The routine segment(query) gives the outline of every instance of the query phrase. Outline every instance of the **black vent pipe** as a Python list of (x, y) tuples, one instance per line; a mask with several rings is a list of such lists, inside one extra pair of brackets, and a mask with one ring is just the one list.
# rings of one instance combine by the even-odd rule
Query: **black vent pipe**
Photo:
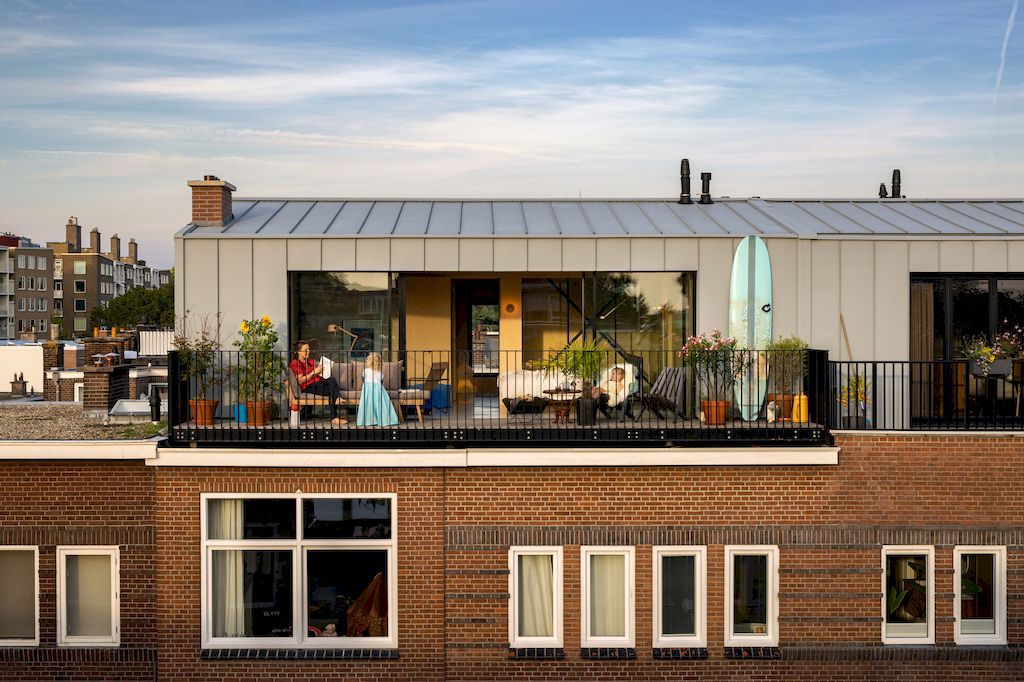
[(892, 198), (902, 198), (901, 189), (901, 175), (899, 169), (894, 169), (892, 176)]
[(685, 158), (681, 160), (680, 172), (681, 192), (678, 204), (683, 204), (687, 205), (692, 204), (690, 184), (690, 173), (689, 160)]
[(879, 198), (888, 198), (888, 192), (885, 183), (880, 183), (878, 194)]
[(712, 175), (710, 172), (701, 172), (701, 178), (702, 186), (701, 195), (698, 203), (703, 205), (712, 204), (713, 202), (710, 193), (710, 183)]

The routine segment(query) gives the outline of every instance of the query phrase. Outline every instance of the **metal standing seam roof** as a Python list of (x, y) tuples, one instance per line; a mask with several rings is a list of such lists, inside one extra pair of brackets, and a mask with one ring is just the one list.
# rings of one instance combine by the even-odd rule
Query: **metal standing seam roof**
[(798, 200), (721, 198), (709, 205), (682, 205), (670, 200), (641, 199), (555, 200), (295, 199), (262, 198), (238, 198), (233, 201), (234, 218), (222, 227), (198, 227), (190, 223), (178, 235), (186, 237), (236, 236), (243, 237), (528, 237), (767, 236), (812, 237), (833, 235), (936, 236), (1024, 236), (1024, 199), (930, 199), (910, 200), (802, 199)]

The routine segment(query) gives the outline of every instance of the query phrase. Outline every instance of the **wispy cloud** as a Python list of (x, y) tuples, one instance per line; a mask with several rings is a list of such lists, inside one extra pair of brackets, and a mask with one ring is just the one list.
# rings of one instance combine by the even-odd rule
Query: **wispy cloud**
[(6, 57), (41, 50), (60, 49), (73, 46), (75, 42), (67, 37), (36, 33), (28, 33), (3, 30), (0, 34), (0, 57)]
[(1005, 68), (1007, 51), (1014, 26), (1019, 3), (1019, 0), (1014, 0), (1007, 24), (1005, 33), (1000, 52), (999, 65), (997, 71), (994, 90), (993, 103), (998, 97), (1002, 82)]

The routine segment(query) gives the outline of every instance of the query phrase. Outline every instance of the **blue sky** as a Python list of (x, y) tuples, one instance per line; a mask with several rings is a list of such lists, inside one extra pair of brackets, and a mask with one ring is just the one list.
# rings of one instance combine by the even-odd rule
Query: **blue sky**
[(188, 180), (214, 173), (238, 186), (240, 196), (651, 197), (678, 195), (678, 158), (689, 156), (695, 172), (714, 171), (714, 195), (778, 197), (871, 196), (898, 166), (909, 197), (1021, 196), (1024, 177), (1024, 40), (1013, 0), (690, 2), (511, 1), (403, 2), (193, 2), (0, 0), (0, 229), (24, 233), (38, 241), (59, 238), (68, 215), (77, 215), (84, 227), (139, 238), (141, 255), (160, 265), (171, 264), (173, 232), (189, 220)]

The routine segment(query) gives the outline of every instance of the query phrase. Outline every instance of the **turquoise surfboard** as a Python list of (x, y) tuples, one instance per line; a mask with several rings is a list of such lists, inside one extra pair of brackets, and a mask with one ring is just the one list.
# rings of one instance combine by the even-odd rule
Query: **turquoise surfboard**
[[(729, 335), (737, 340), (737, 348), (753, 350), (765, 350), (772, 337), (772, 279), (769, 253), (763, 240), (756, 236), (748, 236), (743, 239), (736, 250), (733, 261), (730, 285), (729, 312)], [(745, 368), (738, 376), (734, 388), (735, 401), (743, 419), (749, 421), (757, 419), (763, 404), (768, 384), (768, 366), (766, 353), (752, 353), (746, 356)]]

